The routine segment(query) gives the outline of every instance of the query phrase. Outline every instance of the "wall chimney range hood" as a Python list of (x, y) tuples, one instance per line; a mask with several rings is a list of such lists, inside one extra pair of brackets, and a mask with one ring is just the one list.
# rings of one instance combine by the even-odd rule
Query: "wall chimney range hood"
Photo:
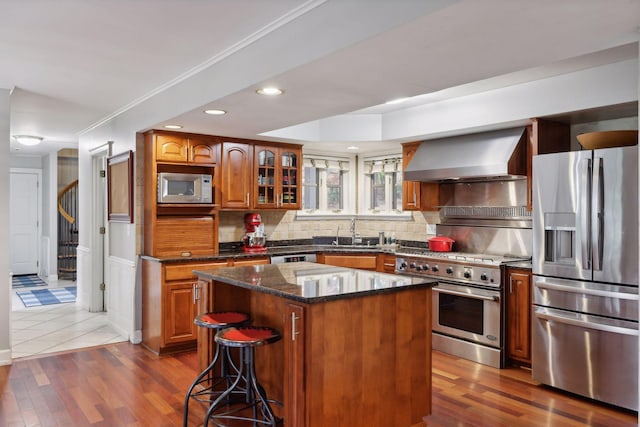
[(517, 179), (526, 177), (527, 169), (526, 142), (527, 138), (526, 127), (513, 128), (437, 139), (423, 141), (420, 145), (404, 170), (404, 179), (408, 181), (420, 181), (425, 182), (459, 180), (482, 180)]

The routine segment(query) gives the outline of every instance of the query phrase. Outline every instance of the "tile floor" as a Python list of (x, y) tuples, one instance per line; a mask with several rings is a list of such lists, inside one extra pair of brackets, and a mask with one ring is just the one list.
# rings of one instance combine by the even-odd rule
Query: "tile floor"
[[(119, 335), (108, 323), (106, 313), (102, 312), (92, 313), (81, 309), (73, 303), (69, 303), (25, 308), (15, 291), (30, 289), (38, 289), (43, 287), (24, 288), (12, 289), (11, 337), (12, 341), (12, 358), (18, 358), (125, 341), (125, 337)], [(73, 286), (76, 282), (62, 281), (49, 282), (49, 288), (57, 287)]]

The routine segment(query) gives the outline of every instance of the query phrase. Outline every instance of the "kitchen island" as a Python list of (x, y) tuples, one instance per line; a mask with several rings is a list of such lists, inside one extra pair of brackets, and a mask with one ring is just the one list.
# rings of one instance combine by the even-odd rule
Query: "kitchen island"
[[(270, 397), (283, 403), (283, 408), (273, 407), (290, 427), (358, 426), (390, 426), (407, 427), (418, 423), (431, 412), (431, 287), (436, 284), (432, 279), (396, 275), (304, 262), (295, 263), (195, 270), (201, 291), (199, 311), (222, 310), (242, 310), (252, 315), (254, 325), (272, 326), (280, 330), (283, 336), (281, 341), (257, 350), (256, 359), (258, 378)], [(203, 329), (198, 336), (198, 351), (202, 368), (211, 360), (213, 349), (213, 335)]]

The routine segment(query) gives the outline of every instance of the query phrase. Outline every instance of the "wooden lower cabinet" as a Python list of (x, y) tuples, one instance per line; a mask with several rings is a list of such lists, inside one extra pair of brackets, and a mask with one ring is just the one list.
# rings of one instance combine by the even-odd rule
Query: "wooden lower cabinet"
[(524, 269), (507, 269), (507, 284), (506, 288), (507, 304), (506, 311), (507, 315), (506, 328), (506, 332), (508, 355), (509, 359), (519, 364), (530, 366), (531, 362), (531, 332), (532, 304), (531, 271)]
[(391, 274), (395, 274), (395, 268), (396, 256), (393, 254), (379, 254), (378, 256), (377, 269), (375, 269), (379, 272), (387, 273)]
[(317, 256), (317, 262), (324, 264), (342, 267), (352, 268), (375, 271), (390, 273), (394, 273), (395, 269), (395, 255), (385, 254), (351, 254), (329, 253), (319, 253)]
[(199, 282), (192, 271), (237, 265), (268, 264), (270, 259), (266, 257), (256, 257), (236, 260), (231, 259), (202, 262), (187, 261), (183, 262), (164, 262), (149, 258), (142, 258), (142, 344), (156, 354), (161, 354), (194, 349), (196, 345), (200, 328), (195, 325), (193, 321), (198, 314), (208, 311), (211, 307), (209, 289), (206, 282)]
[[(283, 408), (274, 405), (275, 414), (284, 417), (284, 425), (291, 427), (337, 427), (370, 426), (405, 427), (418, 424), (431, 410), (431, 289), (425, 288), (308, 304), (257, 291), (214, 281), (210, 282), (213, 308), (217, 310), (239, 310), (251, 313), (254, 324), (274, 327), (282, 332), (283, 340), (256, 349), (256, 363), (257, 375), (269, 398), (283, 402)], [(198, 343), (198, 352), (211, 355), (213, 333), (207, 331), (209, 336)], [(211, 360), (201, 359), (201, 369)]]

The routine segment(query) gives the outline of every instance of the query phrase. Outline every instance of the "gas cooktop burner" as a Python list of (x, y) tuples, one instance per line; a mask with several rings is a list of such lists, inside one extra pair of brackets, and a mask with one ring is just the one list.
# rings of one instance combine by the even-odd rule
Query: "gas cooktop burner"
[(408, 251), (401, 250), (396, 252), (396, 273), (424, 276), (430, 276), (456, 282), (492, 287), (501, 287), (501, 274), (500, 267), (503, 263), (522, 260), (527, 258), (510, 257), (506, 256), (455, 252), (434, 252), (409, 248)]
[(524, 257), (513, 257), (497, 255), (456, 252), (437, 252), (420, 249), (407, 248), (396, 252), (396, 256), (403, 256), (435, 259), (474, 264), (498, 266), (504, 263), (527, 259)]

